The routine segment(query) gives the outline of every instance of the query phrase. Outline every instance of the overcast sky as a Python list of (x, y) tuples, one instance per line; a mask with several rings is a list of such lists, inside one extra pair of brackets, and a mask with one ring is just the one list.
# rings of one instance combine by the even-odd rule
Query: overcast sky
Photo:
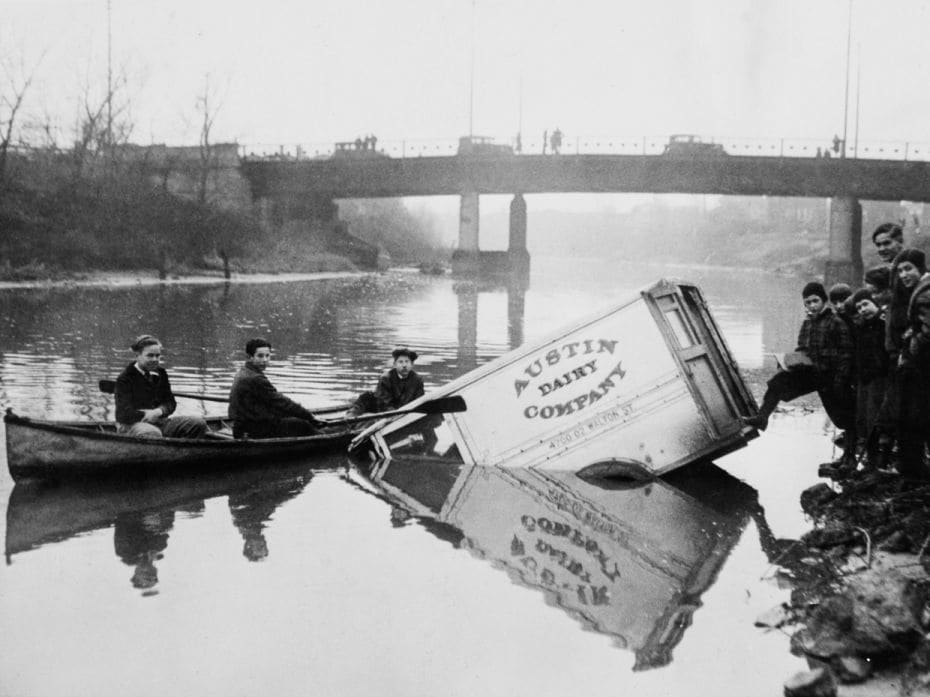
[[(843, 127), (848, 0), (646, 0), (475, 0), (474, 132), (511, 137), (520, 125), (521, 83), (523, 137), (529, 140), (558, 125), (568, 136), (645, 135), (693, 132), (719, 137), (776, 137), (829, 139)], [(329, 142), (371, 132), (383, 139), (455, 138), (468, 132), (472, 4), (469, 0), (248, 0), (112, 0), (113, 63), (129, 76), (136, 141), (194, 144), (197, 134), (194, 106), (207, 74), (224, 99), (216, 124), (217, 137), (248, 143)], [(930, 69), (926, 36), (930, 25), (930, 0), (854, 0), (849, 137), (854, 133), (856, 70), (861, 47), (860, 140), (930, 141)], [(90, 79), (105, 84), (107, 1), (34, 2), (1, 2), (0, 52), (31, 57), (47, 49), (29, 107), (52, 112), (64, 127), (71, 125), (80, 84)]]

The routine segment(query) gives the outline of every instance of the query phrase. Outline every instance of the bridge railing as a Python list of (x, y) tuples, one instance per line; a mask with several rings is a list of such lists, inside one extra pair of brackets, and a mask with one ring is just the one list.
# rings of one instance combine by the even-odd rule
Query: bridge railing
[[(240, 145), (240, 157), (247, 160), (290, 161), (325, 160), (356, 161), (385, 157), (396, 158), (443, 157), (454, 156), (458, 153), (458, 138), (377, 141), (373, 147), (336, 151), (334, 143), (258, 144)], [(728, 156), (824, 158), (838, 158), (831, 142), (819, 139), (726, 137), (716, 138), (701, 138), (702, 143), (720, 145)], [(670, 141), (668, 136), (564, 136), (558, 154), (611, 155), (662, 155)], [(877, 159), (911, 161), (930, 161), (930, 142), (862, 141), (847, 144), (846, 159)], [(519, 146), (515, 139), (502, 138), (495, 141), (498, 145), (510, 147), (515, 155), (554, 155), (550, 142), (545, 142), (540, 138), (523, 138)]]

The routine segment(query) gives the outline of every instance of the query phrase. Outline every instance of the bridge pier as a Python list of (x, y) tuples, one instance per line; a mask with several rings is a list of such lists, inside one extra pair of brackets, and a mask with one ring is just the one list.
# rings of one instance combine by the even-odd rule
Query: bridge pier
[(481, 254), (479, 245), (480, 219), (479, 196), (478, 192), (467, 192), (460, 195), (459, 237), (458, 248), (453, 252), (452, 261), (453, 273), (477, 273), (481, 268)]
[(527, 236), (527, 207), (523, 194), (517, 193), (510, 203), (510, 221), (508, 254), (510, 271), (521, 275), (528, 274), (529, 270), (530, 260), (526, 242)]
[(523, 194), (515, 194), (510, 206), (509, 246), (507, 251), (481, 251), (479, 243), (480, 229), (479, 221), (480, 217), (479, 194), (472, 192), (461, 194), (460, 204), (459, 237), (458, 247), (453, 254), (452, 259), (453, 272), (459, 274), (475, 274), (488, 273), (492, 274), (511, 273), (527, 275), (529, 271), (529, 255), (526, 248), (527, 222), (526, 203)]
[(825, 263), (824, 281), (827, 288), (836, 283), (847, 283), (854, 287), (861, 281), (863, 271), (861, 248), (862, 208), (858, 199), (851, 196), (831, 197), (829, 208), (828, 257)]

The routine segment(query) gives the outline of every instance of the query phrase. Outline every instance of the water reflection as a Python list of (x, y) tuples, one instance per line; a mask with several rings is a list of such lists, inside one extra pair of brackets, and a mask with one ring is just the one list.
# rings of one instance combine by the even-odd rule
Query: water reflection
[(367, 478), (392, 505), (391, 522), (398, 527), (412, 517), (437, 536), (502, 569), (518, 584), (544, 592), (547, 601), (578, 619), (588, 629), (610, 636), (617, 646), (635, 652), (637, 671), (667, 665), (692, 618), (750, 519), (755, 520), (766, 555), (777, 557), (779, 546), (768, 527), (755, 490), (713, 465), (690, 467), (664, 479), (646, 483), (582, 479), (571, 473), (465, 466), (413, 459), (378, 463), (364, 468)]
[[(270, 556), (265, 531), (276, 510), (284, 503), (300, 494), (312, 479), (313, 471), (305, 464), (254, 468), (229, 473), (181, 477), (161, 477), (129, 482), (51, 484), (36, 482), (14, 485), (7, 505), (6, 560), (12, 564), (16, 555), (51, 544), (58, 544), (92, 531), (113, 527), (115, 556), (134, 569), (130, 583), (150, 596), (159, 580), (157, 562), (164, 559), (177, 514), (192, 518), (203, 515), (206, 500), (227, 495), (231, 521), (243, 538), (243, 556), (250, 561), (260, 561)], [(342, 466), (342, 458), (314, 461), (313, 469)]]

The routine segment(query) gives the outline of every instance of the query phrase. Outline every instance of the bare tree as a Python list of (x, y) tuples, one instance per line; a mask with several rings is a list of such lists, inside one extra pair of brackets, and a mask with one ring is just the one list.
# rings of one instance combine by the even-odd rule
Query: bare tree
[[(73, 146), (71, 151), (72, 175), (75, 184), (82, 179), (102, 172), (108, 176), (114, 175), (119, 147), (127, 143), (134, 126), (129, 116), (129, 99), (118, 99), (127, 83), (126, 75), (121, 73), (114, 82), (110, 83), (102, 96), (95, 93), (86, 79), (78, 100), (78, 112), (76, 121)], [(94, 171), (87, 171), (92, 165)]]
[(17, 119), (20, 115), (26, 95), (33, 82), (37, 70), (44, 57), (44, 52), (31, 69), (27, 72), (22, 57), (14, 68), (12, 59), (0, 59), (0, 72), (2, 76), (0, 86), (0, 189), (4, 188), (6, 183), (9, 152), (17, 126)]
[(216, 155), (213, 150), (211, 137), (214, 121), (222, 106), (221, 100), (217, 95), (215, 89), (211, 89), (209, 73), (204, 79), (204, 91), (197, 99), (197, 108), (200, 119), (199, 150), (199, 163), (197, 197), (198, 202), (204, 205), (207, 201), (207, 192), (210, 172), (217, 168)]

